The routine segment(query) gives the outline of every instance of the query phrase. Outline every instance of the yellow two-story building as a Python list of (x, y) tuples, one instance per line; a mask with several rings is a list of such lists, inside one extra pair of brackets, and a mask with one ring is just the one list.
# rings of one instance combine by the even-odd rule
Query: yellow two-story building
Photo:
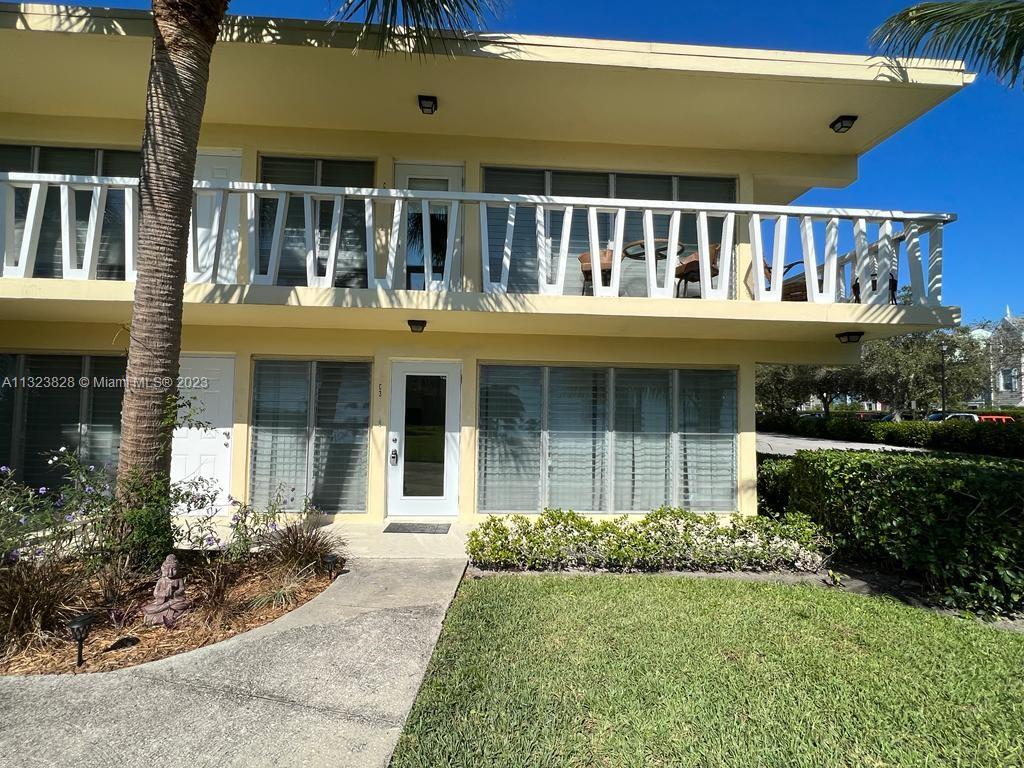
[[(755, 512), (755, 363), (849, 363), (857, 358), (860, 340), (954, 324), (959, 310), (942, 304), (942, 232), (951, 214), (792, 206), (808, 188), (845, 186), (856, 178), (858, 157), (971, 82), (960, 63), (485, 33), (462, 41), (452, 57), (357, 54), (349, 27), (278, 19), (230, 17), (215, 50), (197, 170), (184, 313), (182, 391), (195, 399), (209, 428), (181, 428), (174, 437), (174, 477), (208, 476), (233, 497), (264, 504), (279, 486), (338, 516), (459, 518), (560, 507), (595, 514), (636, 513), (667, 504), (716, 513)], [(72, 445), (97, 464), (116, 459), (121, 391), (134, 289), (138, 166), (152, 23), (146, 13), (40, 5), (0, 5), (0, 146), (0, 328), (0, 459), (33, 485), (58, 481), (41, 452)]]

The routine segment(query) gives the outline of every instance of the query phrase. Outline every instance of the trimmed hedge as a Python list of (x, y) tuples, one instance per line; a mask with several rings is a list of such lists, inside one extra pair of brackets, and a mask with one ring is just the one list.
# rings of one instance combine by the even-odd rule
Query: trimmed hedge
[(762, 517), (738, 517), (724, 523), (712, 515), (701, 515), (674, 508), (660, 508), (640, 518), (595, 519), (571, 511), (547, 510), (533, 518), (520, 515), (490, 517), (469, 533), (466, 551), (475, 566), (491, 569), (560, 570), (572, 568), (589, 568), (616, 571), (700, 570), (781, 570), (815, 571), (821, 568), (823, 541), (817, 526), (804, 517), (790, 514), (777, 521)]
[(839, 417), (824, 419), (810, 419), (793, 416), (763, 416), (758, 419), (757, 430), (808, 437), (881, 444), (987, 455), (1008, 458), (1024, 458), (1024, 419), (1008, 424), (960, 421), (929, 422), (925, 421), (875, 422)]
[[(805, 515), (817, 522), (832, 537), (838, 554), (886, 569), (895, 568), (919, 580), (945, 604), (962, 609), (990, 613), (1024, 612), (1024, 463), (986, 458), (931, 454), (828, 450), (798, 452), (794, 459), (773, 459), (762, 462), (762, 470), (771, 464), (763, 484), (759, 479), (759, 491), (767, 507)], [(778, 500), (788, 489), (789, 503)], [(776, 480), (785, 476), (785, 485)]]

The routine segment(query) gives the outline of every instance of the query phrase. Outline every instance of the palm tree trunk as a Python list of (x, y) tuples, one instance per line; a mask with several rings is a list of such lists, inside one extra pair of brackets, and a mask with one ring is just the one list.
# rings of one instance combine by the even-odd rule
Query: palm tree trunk
[(194, 169), (209, 75), (210, 59), (228, 0), (153, 0), (154, 37), (147, 94), (140, 184), (139, 229), (136, 284), (124, 397), (119, 455), (119, 489), (124, 493), (128, 483), (168, 476), (173, 418), (168, 418), (176, 400), (181, 337), (183, 294)]

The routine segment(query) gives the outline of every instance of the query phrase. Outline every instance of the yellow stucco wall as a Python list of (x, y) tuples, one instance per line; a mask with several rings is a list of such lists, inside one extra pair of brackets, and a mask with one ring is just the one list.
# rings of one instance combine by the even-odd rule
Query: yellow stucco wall
[[(839, 345), (777, 344), (746, 342), (541, 336), (511, 336), (465, 333), (411, 333), (318, 329), (211, 327), (185, 327), (183, 338), (183, 353), (233, 356), (235, 360), (231, 476), (230, 492), (237, 498), (248, 498), (252, 361), (259, 358), (352, 359), (372, 361), (373, 368), (367, 513), (361, 519), (382, 520), (386, 517), (386, 440), (390, 394), (389, 371), (394, 360), (451, 360), (463, 363), (459, 502), (460, 518), (469, 521), (476, 516), (476, 456), (477, 372), (479, 363), (505, 361), (558, 364), (593, 363), (602, 365), (730, 368), (738, 371), (738, 512), (751, 515), (756, 509), (756, 487), (754, 403), (754, 367), (757, 360), (769, 358), (798, 361), (814, 358), (836, 358)], [(124, 353), (127, 342), (127, 331), (115, 324), (5, 322), (0, 352)]]

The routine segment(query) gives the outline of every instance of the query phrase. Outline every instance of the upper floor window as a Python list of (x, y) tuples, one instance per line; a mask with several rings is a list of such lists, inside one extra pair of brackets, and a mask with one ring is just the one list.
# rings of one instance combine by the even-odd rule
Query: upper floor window
[[(138, 177), (141, 166), (140, 151), (127, 150), (19, 145), (0, 145), (0, 172), (18, 172), (93, 176)], [(97, 269), (98, 279), (123, 280), (125, 275), (124, 244), (124, 191), (112, 189), (107, 192)], [(50, 188), (47, 193), (41, 224), (33, 276), (62, 278), (61, 196), (58, 188)], [(88, 191), (75, 191), (75, 227), (79, 252), (84, 248), (92, 193)], [(15, 248), (21, 242), (30, 194), (28, 188), (15, 191)]]
[(1018, 391), (1020, 386), (1019, 377), (1019, 368), (1005, 368), (1000, 371), (999, 380), (999, 391), (1013, 392)]
[[(371, 161), (262, 156), (260, 164), (260, 183), (365, 188), (374, 186), (375, 164)], [(345, 199), (342, 213), (339, 246), (334, 283), (336, 287), (367, 288), (365, 203), (360, 200)], [(277, 284), (286, 286), (307, 285), (304, 201), (300, 195), (289, 199)], [(334, 201), (326, 200), (318, 202), (314, 210), (314, 226), (319, 271), (323, 271), (328, 259)], [(270, 259), (271, 244), (276, 214), (276, 201), (266, 199), (260, 201), (259, 222), (259, 247), (260, 269), (265, 272)]]
[[(664, 200), (732, 203), (736, 201), (736, 181), (731, 178), (697, 177), (661, 174), (618, 173), (487, 167), (483, 176), (484, 191), (488, 193), (632, 199), (637, 200)], [(509, 279), (509, 292), (532, 293), (538, 292), (538, 271), (533, 208), (523, 205), (523, 214), (517, 216), (512, 245), (514, 254)], [(588, 291), (588, 283), (579, 260), (580, 255), (591, 251), (586, 209), (574, 210), (571, 220), (565, 290), (566, 295), (582, 294)], [(506, 228), (506, 209), (492, 206), (488, 211), (489, 254), (493, 273), (500, 271)], [(642, 260), (623, 260), (619, 294), (626, 296), (647, 296), (646, 269)], [(682, 215), (680, 225), (680, 243), (684, 253), (697, 250), (696, 216)], [(630, 210), (626, 215), (623, 236), (624, 245), (644, 238), (642, 213)], [(612, 237), (613, 221), (612, 214), (599, 214), (598, 219), (598, 235), (603, 248)], [(553, 244), (560, 243), (563, 222), (562, 215), (549, 213), (546, 229)], [(667, 216), (654, 216), (654, 238), (668, 238), (669, 220)], [(721, 237), (721, 221), (713, 217), (709, 223), (709, 235), (713, 243)], [(666, 261), (660, 260), (658, 280), (663, 281)], [(554, 262), (558, 260), (558, 247), (551, 249)]]

